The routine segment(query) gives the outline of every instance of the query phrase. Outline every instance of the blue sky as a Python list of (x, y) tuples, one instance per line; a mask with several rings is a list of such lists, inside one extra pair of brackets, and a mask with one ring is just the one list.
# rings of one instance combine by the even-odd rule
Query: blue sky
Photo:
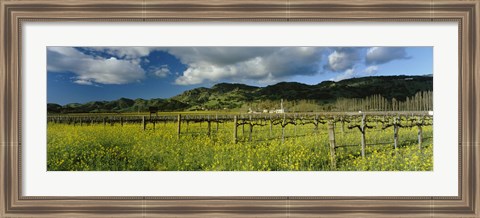
[(317, 84), (327, 80), (337, 81), (357, 77), (388, 75), (420, 75), (433, 74), (433, 47), (53, 47), (47, 48), (47, 101), (64, 105), (68, 103), (82, 103), (93, 101), (114, 100), (123, 97), (134, 99), (169, 98), (190, 89), (200, 87), (209, 87), (220, 82), (241, 83), (257, 86), (265, 86), (284, 81)]

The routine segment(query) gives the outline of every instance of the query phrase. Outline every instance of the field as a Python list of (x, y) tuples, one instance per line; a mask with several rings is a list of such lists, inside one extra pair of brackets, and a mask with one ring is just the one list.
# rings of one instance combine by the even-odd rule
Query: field
[(382, 129), (382, 123), (372, 122), (368, 124), (371, 128), (365, 129), (365, 158), (361, 153), (361, 132), (351, 123), (342, 128), (338, 121), (334, 128), (335, 136), (334, 163), (332, 163), (331, 140), (327, 124), (319, 124), (317, 129), (314, 124), (292, 125), (285, 125), (284, 134), (280, 125), (276, 125), (271, 128), (267, 125), (255, 125), (250, 133), (250, 125), (238, 125), (236, 141), (231, 139), (234, 134), (233, 120), (209, 125), (205, 122), (182, 123), (181, 135), (178, 134), (178, 122), (158, 122), (155, 126), (148, 124), (145, 129), (136, 122), (114, 123), (107, 125), (100, 123), (73, 124), (48, 122), (47, 132), (47, 165), (49, 171), (331, 171), (433, 171), (432, 125), (422, 126), (423, 140), (419, 149), (417, 134), (419, 134), (416, 126), (398, 128), (398, 146), (394, 148), (394, 127)]

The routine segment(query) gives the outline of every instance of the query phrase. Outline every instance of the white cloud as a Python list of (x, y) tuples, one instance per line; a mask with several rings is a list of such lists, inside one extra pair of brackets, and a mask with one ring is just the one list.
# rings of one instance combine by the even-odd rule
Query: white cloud
[(334, 72), (344, 71), (353, 67), (358, 61), (360, 59), (358, 51), (358, 48), (338, 48), (332, 53), (328, 56), (328, 65), (325, 67), (329, 70), (336, 71)]
[(169, 48), (167, 51), (181, 60), (187, 67), (183, 74), (176, 79), (176, 84), (185, 85), (200, 84), (207, 81), (216, 82), (222, 80), (239, 81), (252, 80), (257, 82), (262, 81), (276, 81), (277, 79), (295, 75), (312, 75), (319, 72), (319, 64), (321, 57), (321, 48), (309, 47), (246, 47), (242, 48), (230, 47), (218, 47), (214, 48), (204, 47), (198, 47), (194, 48)]
[(375, 65), (371, 65), (373, 66), (370, 66), (366, 68), (365, 69), (363, 72), (368, 75), (373, 75), (377, 73), (379, 68), (379, 67)]
[(181, 60), (181, 62), (186, 64), (203, 62), (221, 66), (235, 64), (241, 62), (243, 62), (256, 57), (260, 57), (271, 54), (279, 49), (274, 47), (176, 47), (172, 48), (165, 48), (168, 52)]
[(152, 74), (160, 78), (162, 78), (166, 77), (171, 74), (170, 70), (168, 66), (169, 65), (161, 65), (163, 66), (155, 67), (151, 68), (150, 71)]
[(337, 82), (342, 80), (349, 79), (355, 77), (357, 73), (355, 69), (353, 68), (349, 69), (348, 69), (341, 74), (334, 78), (332, 80)]
[(121, 59), (125, 59), (129, 60), (138, 59), (142, 57), (148, 56), (152, 51), (156, 49), (156, 47), (141, 47), (129, 46), (126, 46), (122, 47), (87, 47), (84, 49), (91, 50), (101, 52), (114, 56), (117, 58)]
[(108, 59), (87, 55), (72, 47), (47, 47), (47, 70), (51, 72), (70, 72), (75, 74), (74, 82), (78, 84), (89, 85), (94, 83), (105, 84), (125, 84), (135, 82), (141, 80), (145, 77), (145, 72), (139, 65), (129, 60), (120, 60), (113, 57)]
[(408, 56), (404, 47), (372, 47), (372, 48), (367, 49), (366, 60), (367, 65), (374, 64), (383, 64), (394, 60), (405, 59), (409, 59), (410, 57)]
[(74, 83), (82, 85), (93, 85), (93, 83), (91, 81), (79, 79), (77, 80), (75, 80)]
[(257, 81), (258, 84), (264, 85), (275, 84), (279, 82), (280, 82), (282, 81), (278, 78), (276, 78), (271, 74), (270, 74), (265, 78)]
[[(164, 78), (170, 75), (176, 77), (175, 83), (181, 85), (189, 85), (224, 81), (266, 84), (271, 84), (292, 76), (303, 75), (315, 75), (324, 69), (340, 73), (334, 80), (351, 78), (358, 74), (373, 75), (378, 72), (378, 65), (397, 59), (408, 58), (404, 47), (373, 47), (367, 50), (365, 57), (366, 68), (360, 72), (356, 72), (355, 68), (363, 59), (365, 48), (289, 47), (139, 47), (86, 47), (82, 48), (62, 47), (48, 47), (48, 71), (53, 72), (71, 72), (75, 74), (72, 82), (84, 85), (107, 84), (125, 84), (139, 81), (145, 78), (145, 70), (149, 75)], [(143, 69), (140, 64), (151, 64), (147, 57), (155, 50), (167, 52), (179, 59), (187, 68), (182, 72), (172, 72), (169, 66), (150, 67)], [(323, 51), (331, 51), (327, 57), (325, 67), (321, 62)]]

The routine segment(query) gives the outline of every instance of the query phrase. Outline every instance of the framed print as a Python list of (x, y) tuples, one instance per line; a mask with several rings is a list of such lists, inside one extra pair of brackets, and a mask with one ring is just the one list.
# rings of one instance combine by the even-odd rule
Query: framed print
[(33, 216), (124, 216), (128, 217), (165, 216), (252, 216), (279, 217), (332, 216), (337, 217), (382, 216), (478, 217), (478, 88), (478, 19), (479, 1), (331, 1), (140, 1), (92, 1), (60, 2), (39, 0), (35, 1), (1, 1), (0, 19), (2, 111), (0, 118), (1, 131), (0, 210), (2, 217)]

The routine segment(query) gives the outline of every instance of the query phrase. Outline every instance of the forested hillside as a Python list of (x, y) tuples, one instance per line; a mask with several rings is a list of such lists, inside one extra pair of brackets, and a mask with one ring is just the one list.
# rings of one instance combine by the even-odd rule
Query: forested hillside
[(367, 110), (432, 110), (433, 76), (377, 76), (348, 79), (337, 82), (327, 81), (314, 85), (310, 85), (294, 82), (283, 82), (264, 87), (259, 87), (242, 84), (219, 83), (209, 88), (198, 88), (186, 91), (169, 99), (134, 99), (122, 98), (112, 101), (94, 101), (83, 104), (75, 103), (64, 105), (49, 103), (47, 107), (48, 113), (73, 113), (126, 112), (142, 112), (147, 111), (149, 107), (156, 107), (161, 111), (180, 111), (217, 110), (260, 111), (280, 109), (280, 100), (284, 99), (284, 108), (290, 111), (352, 111), (360, 109)]

